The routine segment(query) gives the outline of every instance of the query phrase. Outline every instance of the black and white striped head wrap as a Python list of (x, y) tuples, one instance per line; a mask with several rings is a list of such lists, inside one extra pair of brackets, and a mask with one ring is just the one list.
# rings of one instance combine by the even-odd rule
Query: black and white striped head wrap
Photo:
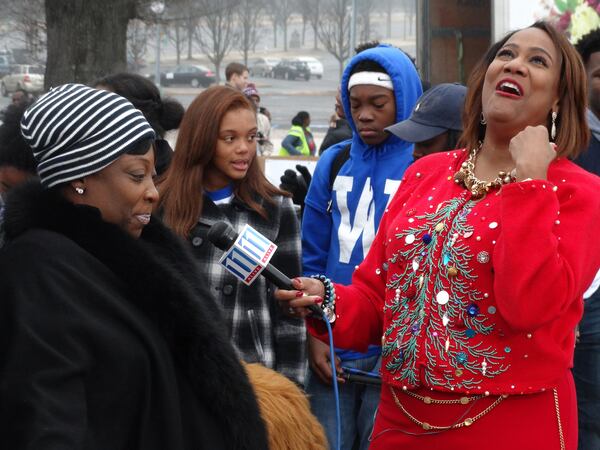
[(109, 165), (141, 141), (155, 138), (155, 133), (142, 114), (126, 99), (112, 92), (95, 89), (79, 84), (65, 84), (52, 89), (26, 110), (21, 121), (21, 131), (24, 138), (33, 150), (33, 154), (38, 163), (38, 171), (42, 184), (48, 188), (98, 172)]

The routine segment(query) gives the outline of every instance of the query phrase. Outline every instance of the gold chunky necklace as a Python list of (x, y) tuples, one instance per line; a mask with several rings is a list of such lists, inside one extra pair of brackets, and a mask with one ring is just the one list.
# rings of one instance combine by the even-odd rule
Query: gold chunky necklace
[(462, 185), (468, 190), (469, 190), (473, 199), (481, 199), (492, 189), (500, 188), (502, 185), (512, 183), (516, 180), (513, 174), (505, 171), (499, 171), (498, 176), (493, 180), (488, 182), (477, 178), (474, 174), (474, 171), (476, 159), (479, 152), (482, 147), (482, 143), (477, 147), (472, 149), (467, 160), (463, 162), (459, 171), (455, 173), (454, 178), (455, 183)]

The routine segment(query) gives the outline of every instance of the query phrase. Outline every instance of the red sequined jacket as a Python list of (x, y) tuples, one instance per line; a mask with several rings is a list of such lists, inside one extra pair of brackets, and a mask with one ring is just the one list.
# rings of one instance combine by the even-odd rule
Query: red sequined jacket
[[(364, 351), (368, 344), (383, 344), (382, 378), (385, 382), (398, 387), (426, 386), (438, 390), (468, 393), (512, 394), (537, 392), (551, 387), (572, 364), (575, 328), (583, 311), (582, 294), (591, 282), (600, 264), (600, 242), (597, 238), (600, 219), (600, 179), (563, 158), (553, 161), (548, 172), (548, 180), (535, 180), (510, 184), (489, 193), (480, 201), (472, 201), (469, 191), (452, 180), (468, 154), (463, 150), (437, 154), (418, 160), (407, 170), (402, 183), (381, 222), (379, 231), (367, 257), (357, 269), (349, 286), (336, 285), (336, 310), (338, 318), (334, 324), (334, 340), (337, 346)], [(317, 320), (308, 320), (309, 330), (320, 338), (326, 338)]]

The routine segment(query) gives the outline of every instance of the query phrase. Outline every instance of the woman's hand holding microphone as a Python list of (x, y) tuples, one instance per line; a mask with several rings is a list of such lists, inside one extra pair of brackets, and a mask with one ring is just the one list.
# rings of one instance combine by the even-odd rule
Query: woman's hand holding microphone
[(297, 317), (307, 317), (311, 312), (307, 307), (314, 305), (320, 306), (323, 301), (325, 293), (325, 288), (323, 282), (317, 279), (305, 277), (293, 278), (292, 283), (296, 290), (286, 290), (280, 289), (276, 290), (274, 295), (279, 304), (291, 314)]

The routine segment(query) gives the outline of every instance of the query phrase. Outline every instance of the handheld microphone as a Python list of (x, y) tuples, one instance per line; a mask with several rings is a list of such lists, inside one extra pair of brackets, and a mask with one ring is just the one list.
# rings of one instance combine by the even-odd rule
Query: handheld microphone
[(340, 376), (347, 381), (356, 383), (370, 385), (379, 386), (383, 383), (380, 378), (375, 378), (367, 376), (354, 374), (350, 373), (343, 373), (338, 376)]
[[(279, 288), (289, 290), (295, 289), (290, 279), (273, 266), (269, 262), (277, 246), (246, 224), (238, 236), (235, 231), (230, 225), (221, 221), (212, 225), (207, 235), (208, 240), (224, 252), (219, 262), (229, 271), (247, 285), (251, 284), (260, 273)], [(317, 305), (312, 304), (308, 307), (314, 317), (323, 320), (329, 335), (329, 345), (330, 359), (333, 373), (335, 373), (335, 356), (331, 324), (335, 319), (334, 311), (330, 316)], [(336, 412), (336, 421), (337, 449), (340, 450), (341, 434), (341, 424), (337, 378), (333, 376), (333, 384)], [(366, 383), (374, 383), (372, 378), (367, 377), (363, 380), (360, 375), (345, 374), (347, 380)]]
[[(207, 239), (218, 248), (225, 252), (219, 261), (226, 269), (248, 286), (261, 274), (280, 289), (295, 290), (291, 280), (269, 262), (275, 251), (278, 247), (247, 224), (238, 235), (228, 223), (221, 221), (212, 225), (207, 234)], [(318, 305), (309, 305), (308, 307), (315, 317), (322, 318), (324, 313)]]

